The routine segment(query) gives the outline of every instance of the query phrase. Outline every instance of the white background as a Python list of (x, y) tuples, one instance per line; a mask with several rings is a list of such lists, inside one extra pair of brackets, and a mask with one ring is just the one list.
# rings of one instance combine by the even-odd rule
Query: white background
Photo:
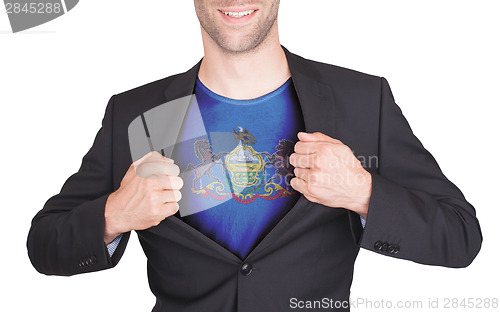
[[(22, 33), (12, 34), (4, 9), (0, 14), (1, 182), (1, 204), (0, 235), (2, 249), (0, 259), (0, 278), (3, 286), (0, 303), (0, 311), (150, 311), (155, 301), (149, 289), (146, 276), (146, 259), (134, 233), (120, 263), (115, 269), (70, 277), (51, 277), (38, 274), (29, 262), (25, 245), (31, 219), (50, 196), (58, 193), (64, 181), (79, 168), (83, 156), (89, 149), (99, 128), (107, 101), (112, 95), (173, 74), (186, 71), (202, 57), (201, 36), (192, 1), (128, 0), (83, 0), (65, 16)], [(425, 306), (429, 298), (439, 298), (442, 305), (446, 298), (499, 298), (498, 240), (499, 206), (499, 96), (500, 50), (498, 40), (500, 25), (498, 1), (403, 1), (399, 0), (369, 1), (283, 0), (281, 5), (279, 20), (281, 43), (291, 51), (305, 57), (388, 78), (396, 99), (417, 136), (436, 158), (446, 176), (461, 188), (467, 199), (476, 207), (484, 238), (482, 250), (472, 265), (463, 270), (420, 265), (361, 250), (355, 268), (351, 297), (375, 301), (422, 300)], [(361, 306), (354, 311), (385, 311)], [(493, 309), (456, 309), (460, 311), (494, 311)]]

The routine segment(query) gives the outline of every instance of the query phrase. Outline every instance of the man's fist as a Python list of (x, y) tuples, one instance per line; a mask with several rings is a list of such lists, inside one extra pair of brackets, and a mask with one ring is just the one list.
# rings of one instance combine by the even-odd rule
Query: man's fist
[(292, 187), (304, 195), (310, 201), (333, 207), (342, 207), (353, 211), (366, 218), (371, 191), (371, 175), (362, 166), (360, 162), (354, 155), (348, 146), (344, 145), (341, 141), (332, 138), (319, 132), (311, 133), (298, 132), (299, 141), (295, 144), (294, 151), (290, 156), (289, 162), (295, 167), (294, 171), (295, 177), (290, 182)]
[(183, 180), (178, 176), (180, 171), (178, 166), (174, 164), (173, 160), (160, 155), (158, 152), (154, 151), (147, 154), (140, 159), (134, 162), (129, 168), (121, 182), (119, 189), (109, 195), (105, 209), (105, 227), (104, 240), (106, 244), (110, 243), (114, 238), (123, 233), (133, 230), (143, 230), (158, 225), (161, 221), (177, 212), (179, 208), (178, 202), (181, 198), (181, 194), (180, 189), (183, 185)]

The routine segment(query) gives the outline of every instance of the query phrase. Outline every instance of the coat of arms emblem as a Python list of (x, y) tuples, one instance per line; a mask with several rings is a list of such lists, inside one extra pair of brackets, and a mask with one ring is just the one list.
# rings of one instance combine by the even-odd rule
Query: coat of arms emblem
[[(293, 143), (288, 140), (280, 140), (275, 153), (259, 152), (252, 147), (258, 140), (248, 130), (238, 126), (233, 132), (236, 146), (231, 152), (221, 152), (216, 154), (212, 151), (212, 147), (207, 139), (197, 140), (194, 144), (195, 154), (201, 163), (197, 165), (189, 164), (185, 170), (191, 170), (194, 174), (192, 192), (205, 197), (210, 196), (215, 199), (221, 200), (231, 196), (240, 203), (249, 203), (260, 197), (269, 200), (288, 196), (296, 192), (288, 185), (293, 173), (293, 168), (288, 162), (288, 158), (293, 150)], [(276, 169), (272, 177), (267, 178), (266, 174), (272, 169), (265, 170), (267, 166)], [(278, 180), (284, 180), (284, 186), (272, 181)], [(211, 181), (208, 185), (203, 186), (203, 176), (205, 181)], [(219, 175), (213, 173), (218, 169)]]

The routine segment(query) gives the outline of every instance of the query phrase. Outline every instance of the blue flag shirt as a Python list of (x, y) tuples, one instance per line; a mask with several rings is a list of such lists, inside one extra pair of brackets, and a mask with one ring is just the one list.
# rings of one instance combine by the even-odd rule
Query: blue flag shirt
[[(193, 105), (189, 109), (176, 147), (172, 157), (181, 170), (184, 181), (184, 186), (181, 191), (183, 196), (179, 203), (181, 211), (189, 210), (181, 219), (243, 260), (250, 252), (272, 229), (297, 201), (300, 194), (291, 187), (289, 182), (293, 175), (293, 167), (287, 161), (297, 140), (297, 133), (305, 129), (301, 110), (291, 77), (279, 88), (258, 98), (247, 100), (236, 100), (221, 96), (211, 91), (197, 79), (195, 89), (197, 107)], [(188, 133), (200, 125), (204, 126), (207, 136), (193, 139)], [(203, 122), (194, 117), (197, 108)]]

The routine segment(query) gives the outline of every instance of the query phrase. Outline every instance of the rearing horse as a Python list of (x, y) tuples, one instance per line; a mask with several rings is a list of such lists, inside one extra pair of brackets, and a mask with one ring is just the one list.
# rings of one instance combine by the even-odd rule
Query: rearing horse
[(195, 166), (191, 163), (188, 164), (186, 169), (184, 172), (191, 170), (193, 171), (195, 176), (193, 180), (193, 189), (196, 189), (196, 182), (200, 180), (200, 189), (203, 189), (201, 178), (206, 175), (210, 178), (222, 183), (220, 179), (214, 176), (213, 175), (212, 168), (217, 165), (221, 165), (223, 170), (223, 174), (225, 174), (225, 169), (224, 164), (221, 160), (222, 156), (228, 154), (228, 152), (220, 152), (219, 154), (215, 154), (212, 150), (212, 147), (207, 139), (203, 139), (195, 141), (194, 146), (195, 156), (203, 162)]

